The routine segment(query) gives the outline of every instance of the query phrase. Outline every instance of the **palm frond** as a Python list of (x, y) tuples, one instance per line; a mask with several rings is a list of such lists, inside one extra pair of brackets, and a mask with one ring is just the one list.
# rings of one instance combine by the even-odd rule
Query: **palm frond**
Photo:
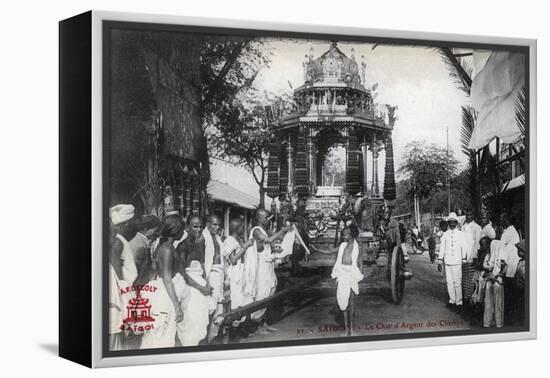
[(468, 76), (469, 77), (471, 78), (473, 74), (474, 69), (473, 60), (468, 60), (463, 57), (459, 59), (460, 66), (461, 65), (464, 69), (464, 70)]
[(467, 166), (464, 172), (465, 174), (464, 178), (469, 191), (472, 209), (477, 216), (480, 216), (481, 206), (481, 200), (479, 188), (479, 167), (477, 159), (477, 151), (473, 150), (468, 147), (474, 130), (477, 113), (472, 107), (466, 106), (462, 106), (462, 123), (460, 133), (461, 151), (467, 156), (468, 160)]
[[(467, 72), (464, 66), (460, 63), (458, 59), (454, 54), (451, 48), (445, 47), (441, 47), (436, 49), (442, 60), (445, 64), (447, 66), (449, 75), (457, 85), (465, 94), (469, 96), (472, 83), (472, 80), (470, 76)], [(472, 67), (468, 66), (468, 70)]]
[(462, 123), (461, 127), (460, 134), (461, 149), (464, 154), (469, 157), (473, 153), (475, 156), (475, 151), (468, 148), (473, 132), (477, 115), (476, 111), (472, 107), (466, 106), (462, 106)]
[(515, 116), (517, 125), (521, 132), (525, 139), (525, 134), (527, 118), (526, 111), (526, 89), (524, 85), (521, 89), (515, 102)]

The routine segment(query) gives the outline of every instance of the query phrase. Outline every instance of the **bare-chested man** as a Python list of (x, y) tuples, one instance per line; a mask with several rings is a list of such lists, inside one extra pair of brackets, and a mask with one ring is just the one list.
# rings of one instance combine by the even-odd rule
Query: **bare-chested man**
[(355, 296), (359, 294), (359, 283), (364, 277), (362, 273), (363, 264), (357, 240), (359, 232), (355, 225), (345, 226), (342, 232), (342, 242), (338, 248), (327, 250), (321, 250), (313, 247), (312, 249), (322, 253), (329, 254), (338, 253), (335, 265), (334, 265), (331, 277), (337, 280), (337, 302), (340, 309), (343, 312), (346, 335), (351, 335), (354, 328), (355, 306)]
[(156, 216), (152, 215), (146, 215), (137, 220), (136, 221), (136, 225), (137, 233), (134, 238), (130, 240), (129, 244), (131, 248), (137, 268), (138, 276), (142, 275), (150, 264), (150, 251), (152, 242), (158, 237), (159, 227), (160, 222)]
[(152, 275), (148, 284), (151, 290), (140, 295), (149, 299), (153, 316), (157, 321), (153, 330), (143, 335), (141, 349), (153, 348), (174, 347), (177, 326), (183, 321), (184, 315), (180, 303), (184, 297), (186, 287), (184, 279), (181, 273), (183, 262), (173, 246), (174, 241), (180, 239), (185, 229), (185, 223), (180, 215), (168, 215), (159, 227), (160, 235), (159, 245), (153, 253), (151, 258), (152, 264), (149, 271)]
[(206, 279), (205, 260), (205, 240), (203, 236), (203, 223), (201, 217), (194, 215), (188, 219), (188, 237), (178, 245), (177, 250), (179, 256), (182, 262), (181, 272), (189, 289), (182, 301), (182, 305), (185, 321), (178, 328), (177, 332), (180, 343), (184, 346), (190, 346), (197, 345), (206, 335), (209, 319), (209, 308), (212, 289), (208, 284)]
[[(275, 272), (275, 260), (278, 255), (272, 254), (271, 247), (271, 243), (276, 240), (281, 239), (286, 232), (290, 230), (291, 226), (286, 225), (279, 231), (269, 236), (267, 230), (269, 230), (271, 215), (269, 211), (262, 209), (258, 209), (255, 214), (254, 220), (255, 224), (251, 231), (251, 237), (254, 241), (254, 246), (258, 256), (258, 263), (255, 284), (255, 301), (261, 300), (274, 294), (277, 286), (277, 278)], [(266, 324), (264, 317), (266, 309), (262, 309), (251, 314), (251, 319), (259, 324), (257, 331), (260, 334), (267, 334), (278, 330)]]
[(206, 227), (202, 233), (204, 240), (205, 247), (204, 258), (204, 266), (208, 284), (212, 289), (209, 312), (210, 316), (210, 324), (208, 334), (208, 342), (210, 342), (218, 335), (219, 327), (212, 321), (215, 317), (223, 312), (223, 301), (225, 273), (223, 256), (222, 251), (222, 241), (219, 235), (222, 225), (220, 217), (212, 213), (207, 219)]

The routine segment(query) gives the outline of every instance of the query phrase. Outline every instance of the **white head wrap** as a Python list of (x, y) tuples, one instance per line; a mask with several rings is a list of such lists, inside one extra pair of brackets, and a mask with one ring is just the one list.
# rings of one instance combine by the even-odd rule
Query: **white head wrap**
[(133, 205), (124, 204), (120, 204), (110, 208), (110, 215), (113, 225), (117, 225), (125, 222), (131, 220), (134, 216), (135, 209)]

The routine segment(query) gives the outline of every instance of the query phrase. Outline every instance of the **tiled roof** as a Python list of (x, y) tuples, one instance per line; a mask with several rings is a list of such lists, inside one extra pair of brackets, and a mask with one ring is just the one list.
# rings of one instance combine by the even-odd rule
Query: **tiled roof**
[(215, 180), (210, 180), (207, 186), (207, 190), (208, 194), (212, 200), (222, 202), (247, 209), (256, 209), (259, 204), (259, 200), (225, 183)]

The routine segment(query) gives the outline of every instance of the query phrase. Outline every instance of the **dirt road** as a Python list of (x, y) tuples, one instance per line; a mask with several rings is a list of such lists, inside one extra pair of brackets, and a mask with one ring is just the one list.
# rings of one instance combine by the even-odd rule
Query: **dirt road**
[[(446, 307), (447, 297), (444, 277), (437, 269), (437, 264), (431, 264), (426, 253), (422, 255), (412, 255), (406, 267), (414, 272), (412, 280), (406, 282), (405, 295), (400, 305), (394, 305), (391, 301), (391, 290), (383, 268), (372, 267), (366, 268), (364, 272), (366, 276), (360, 287), (360, 294), (356, 299), (357, 310), (355, 335), (372, 335), (383, 334), (459, 330), (470, 329), (470, 324), (457, 314)], [(250, 335), (246, 341), (250, 342), (263, 341), (275, 341), (302, 338), (336, 337), (344, 334), (340, 312), (336, 305), (334, 290), (329, 289), (327, 295), (309, 301), (274, 324), (278, 331), (268, 335)], [(323, 282), (333, 288), (334, 284), (329, 278)]]

